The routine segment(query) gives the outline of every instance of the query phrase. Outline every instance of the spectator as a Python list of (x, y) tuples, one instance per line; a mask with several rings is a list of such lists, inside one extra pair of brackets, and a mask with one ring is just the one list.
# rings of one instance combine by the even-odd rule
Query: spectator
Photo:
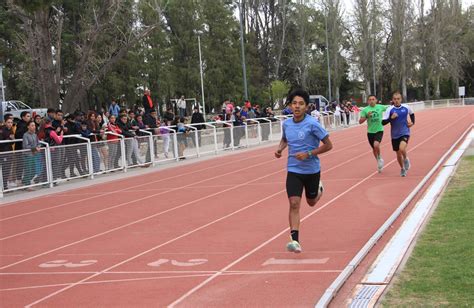
[(175, 118), (175, 116), (173, 112), (172, 113), (172, 108), (167, 108), (167, 109), (163, 117), (166, 123), (167, 122), (173, 122)]
[[(32, 185), (31, 184), (32, 179), (36, 176), (40, 176), (41, 168), (36, 167), (41, 163), (40, 149), (40, 145), (38, 137), (36, 134), (36, 126), (34, 121), (30, 121), (27, 125), (27, 132), (23, 135), (22, 142), (22, 148), (29, 151), (26, 152), (24, 158), (24, 165), (25, 171), (23, 179), (23, 185), (26, 186)], [(26, 191), (31, 191), (31, 188), (27, 188)]]
[(49, 119), (52, 123), (52, 121), (56, 119), (55, 118), (56, 110), (53, 108), (49, 108), (48, 107), (47, 112), (46, 118)]
[[(65, 165), (69, 168), (70, 176), (74, 177), (78, 176), (74, 173), (74, 168), (76, 168), (80, 175), (85, 174), (87, 169), (86, 162), (87, 153), (85, 150), (72, 146), (65, 148), (66, 157), (65, 161)], [(77, 118), (76, 114), (71, 114), (66, 117), (66, 121), (67, 135), (76, 135), (80, 134), (80, 125), (75, 119)], [(77, 138), (66, 138), (64, 141), (66, 144), (73, 145), (78, 144)]]
[(185, 117), (186, 115), (186, 103), (184, 95), (183, 94), (177, 102), (177, 105), (180, 117)]
[[(95, 143), (100, 140), (100, 136), (103, 132), (100, 127), (96, 121), (96, 114), (93, 110), (88, 113), (88, 119), (86, 122), (87, 129), (89, 133), (88, 137), (90, 141)], [(93, 172), (96, 173), (100, 171), (100, 158), (97, 146), (92, 146), (91, 151), (93, 163)]]
[[(20, 113), (20, 118), (21, 118), (17, 124), (15, 132), (15, 139), (23, 140), (23, 135), (28, 131), (28, 124), (31, 120), (31, 115), (28, 111), (24, 111)], [(25, 171), (24, 164), (25, 159), (24, 155), (19, 154), (14, 156), (16, 160), (15, 166), (16, 168), (15, 175), (17, 183), (21, 183)], [(23, 149), (22, 142), (20, 141), (15, 143), (15, 150), (18, 151)]]
[(176, 117), (175, 124), (177, 128), (178, 154), (179, 159), (185, 159), (184, 152), (184, 151), (187, 146), (187, 136), (189, 132), (187, 128), (185, 126), (185, 118), (183, 117)]
[(149, 114), (152, 110), (156, 110), (156, 109), (151, 97), (151, 93), (149, 89), (146, 89), (144, 92), (144, 97), (143, 95), (142, 101), (145, 112), (145, 114)]
[(245, 133), (244, 121), (244, 117), (241, 116), (241, 111), (238, 109), (236, 109), (234, 114), (233, 121), (234, 130), (233, 132), (234, 142), (234, 146), (237, 147), (240, 145), (240, 140)]
[(118, 163), (121, 157), (121, 149), (118, 135), (122, 134), (121, 128), (117, 125), (115, 116), (111, 115), (109, 119), (109, 123), (106, 129), (113, 134), (107, 134), (107, 138), (109, 147), (109, 159), (110, 159), (108, 164), (110, 168), (116, 169), (120, 167)]
[(36, 127), (36, 133), (38, 133), (40, 128), (42, 119), (40, 115), (36, 114), (38, 115), (35, 115), (34, 120)]
[(120, 108), (116, 102), (115, 99), (112, 99), (111, 102), (111, 104), (108, 111), (110, 115), (114, 115), (117, 118), (120, 112)]
[(49, 119), (45, 119), (43, 129), (42, 127), (44, 137), (44, 141), (50, 145), (51, 157), (53, 168), (53, 181), (61, 177), (65, 177), (64, 172), (63, 154), (62, 149), (55, 148), (63, 143), (64, 130), (60, 126), (55, 129), (52, 125), (52, 123)]
[[(2, 168), (3, 186), (3, 190), (8, 190), (8, 180), (11, 174), (12, 160), (13, 142), (6, 142), (4, 143), (0, 143), (0, 164)], [(2, 141), (14, 140), (15, 138), (12, 128), (13, 126), (13, 117), (9, 118), (8, 114), (4, 116), (4, 125), (1, 130), (0, 139)]]
[[(205, 121), (202, 113), (199, 112), (199, 107), (195, 105), (194, 110), (191, 120), (191, 124), (194, 124), (196, 125), (192, 125), (192, 126), (196, 128), (198, 131), (198, 142), (200, 147), (201, 145), (201, 135), (200, 130), (204, 129), (206, 125), (202, 124), (197, 124), (195, 123), (204, 123)], [(192, 138), (194, 146), (196, 146), (195, 141), (196, 143), (195, 138)]]
[(119, 120), (118, 125), (122, 132), (122, 134), (125, 138), (127, 161), (127, 165), (133, 165), (132, 155), (134, 155), (136, 159), (139, 164), (143, 164), (144, 163), (139, 154), (138, 143), (136, 138), (136, 134), (131, 125), (128, 119), (126, 114), (121, 114)]
[(107, 126), (104, 122), (101, 114), (98, 114), (95, 121), (98, 128), (100, 128), (98, 138), (97, 148), (99, 152), (102, 159), (102, 161), (104, 165), (104, 169), (106, 172), (109, 168), (109, 151), (108, 146), (106, 140), (107, 140), (107, 136), (105, 133)]

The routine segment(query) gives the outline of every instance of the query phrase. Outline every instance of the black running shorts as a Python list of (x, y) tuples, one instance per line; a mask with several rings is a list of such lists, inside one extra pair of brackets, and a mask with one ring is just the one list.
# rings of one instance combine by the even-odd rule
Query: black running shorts
[(313, 199), (317, 198), (320, 179), (320, 172), (313, 174), (302, 174), (289, 172), (287, 173), (286, 188), (288, 197), (301, 197), (304, 187), (306, 198), (309, 199)]
[(408, 135), (406, 135), (396, 139), (392, 139), (392, 147), (393, 151), (398, 151), (399, 149), (400, 143), (403, 141), (408, 144), (408, 143), (410, 136)]
[(372, 133), (367, 133), (368, 140), (371, 147), (374, 148), (374, 142), (376, 141), (380, 143), (382, 142), (383, 135), (383, 131), (378, 131), (380, 132)]

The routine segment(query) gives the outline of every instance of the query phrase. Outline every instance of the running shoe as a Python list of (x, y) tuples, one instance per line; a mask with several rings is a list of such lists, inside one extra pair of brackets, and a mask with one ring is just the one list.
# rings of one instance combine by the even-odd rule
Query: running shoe
[(289, 242), (286, 247), (288, 252), (301, 253), (302, 249), (300, 244), (299, 243), (299, 242), (293, 240)]
[(401, 175), (400, 173), (401, 177), (406, 177), (407, 173), (406, 169), (401, 169)]
[(318, 191), (316, 199), (319, 200), (321, 198), (324, 191), (324, 189), (322, 181), (320, 179), (319, 184)]
[(410, 163), (410, 159), (409, 161), (408, 156), (404, 161), (404, 169), (408, 171), (410, 168), (411, 164)]
[(384, 161), (382, 157), (379, 157), (377, 160), (377, 162), (378, 172), (381, 173), (384, 166)]

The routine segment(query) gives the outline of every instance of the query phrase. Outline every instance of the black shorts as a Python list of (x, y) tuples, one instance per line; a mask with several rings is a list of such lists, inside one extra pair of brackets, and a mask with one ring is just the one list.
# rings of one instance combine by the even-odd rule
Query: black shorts
[(400, 143), (403, 141), (408, 144), (408, 143), (410, 136), (408, 135), (406, 135), (396, 139), (392, 139), (392, 147), (393, 151), (398, 151), (399, 149)]
[(301, 197), (304, 187), (306, 198), (309, 199), (313, 199), (317, 198), (320, 179), (320, 172), (313, 174), (301, 174), (290, 172), (287, 173), (286, 188), (288, 197)]
[(372, 133), (367, 133), (368, 140), (371, 147), (374, 148), (374, 142), (376, 141), (380, 143), (381, 143), (383, 136), (383, 131), (378, 131), (380, 132)]

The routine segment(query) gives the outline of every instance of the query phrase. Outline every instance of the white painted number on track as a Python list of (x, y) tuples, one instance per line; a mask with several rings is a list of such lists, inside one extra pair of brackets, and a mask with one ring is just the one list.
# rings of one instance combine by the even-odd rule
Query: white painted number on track
[(44, 268), (50, 268), (63, 267), (72, 268), (88, 266), (97, 263), (97, 260), (86, 260), (80, 261), (77, 263), (70, 262), (67, 260), (52, 260), (54, 261), (50, 261), (40, 264), (39, 267)]
[[(209, 261), (206, 259), (189, 259), (189, 260), (185, 262), (181, 262), (176, 260), (171, 260), (171, 262), (172, 265), (180, 267), (186, 267), (197, 266), (205, 263)], [(149, 263), (148, 262), (148, 266), (154, 267), (158, 267), (169, 262), (170, 260), (167, 259), (159, 259), (159, 260)]]

